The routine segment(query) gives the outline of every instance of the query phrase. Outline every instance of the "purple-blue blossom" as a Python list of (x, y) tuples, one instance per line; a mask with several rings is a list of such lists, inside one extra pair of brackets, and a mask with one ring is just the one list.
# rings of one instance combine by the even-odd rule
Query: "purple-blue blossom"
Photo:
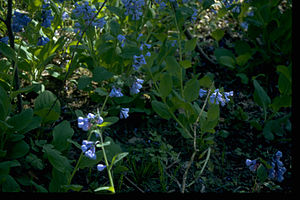
[(42, 12), (42, 14), (41, 19), (42, 17), (42, 21), (41, 25), (46, 28), (50, 27), (51, 25), (51, 23), (54, 18), (54, 16), (52, 16), (52, 11), (48, 8), (50, 5), (50, 3), (45, 3), (47, 4), (43, 4), (42, 9), (43, 7)]
[(120, 112), (120, 119), (127, 119), (125, 118), (129, 117), (128, 111), (129, 113), (129, 108), (122, 108)]
[(258, 162), (255, 160), (246, 159), (246, 166), (250, 167), (249, 168), (249, 170), (254, 172), (257, 168), (258, 166)]
[(14, 14), (12, 18), (12, 28), (13, 32), (21, 32), (24, 27), (27, 26), (27, 25), (31, 20), (28, 16), (22, 13), (15, 11), (14, 10)]
[(131, 20), (139, 20), (142, 15), (143, 15), (142, 8), (145, 4), (145, 1), (143, 0), (121, 0), (125, 7), (125, 15), (128, 16), (132, 16)]
[[(96, 11), (98, 11), (94, 8), (93, 8), (90, 6), (88, 1), (84, 1), (83, 3), (79, 4), (76, 1), (75, 6), (76, 7), (72, 10), (72, 14), (76, 19), (81, 20), (76, 26), (75, 32), (78, 32), (79, 29), (83, 30), (85, 25), (89, 25), (91, 23), (92, 27), (93, 26), (97, 28), (103, 28), (106, 23), (105, 19), (103, 17), (101, 18), (93, 17), (97, 14)], [(85, 24), (80, 24), (83, 22)], [(91, 21), (93, 19), (92, 23)]]
[(92, 113), (88, 113), (87, 117), (86, 118), (80, 117), (78, 117), (78, 127), (85, 131), (88, 131), (93, 124), (102, 124), (104, 120), (103, 119), (101, 116), (95, 115)]
[(109, 95), (111, 97), (122, 97), (123, 95), (121, 91), (121, 88), (116, 89), (115, 87), (112, 87), (112, 89)]
[(42, 36), (40, 37), (39, 38), (39, 39), (37, 43), (37, 46), (43, 46), (49, 42), (51, 40), (47, 37)]
[(140, 79), (135, 79), (137, 80), (133, 83), (131, 89), (130, 87), (130, 92), (131, 94), (135, 94), (139, 93), (141, 88), (142, 88), (142, 83), (143, 85), (144, 80)]
[(273, 179), (279, 182), (282, 182), (284, 179), (283, 174), (287, 171), (282, 162), (280, 159), (282, 156), (282, 152), (280, 151), (276, 151), (278, 152), (274, 155), (270, 164), (272, 167), (273, 168), (269, 169), (269, 175), (268, 175), (270, 179)]
[(117, 38), (121, 44), (121, 47), (124, 47), (125, 43), (126, 37), (120, 34), (117, 36)]
[(98, 172), (99, 171), (103, 171), (106, 167), (106, 166), (102, 164), (98, 164), (97, 167)]
[(6, 44), (8, 44), (9, 37), (7, 36), (3, 37), (0, 39), (0, 42), (2, 42)]
[(200, 89), (199, 92), (199, 96), (202, 97), (207, 94), (207, 91), (202, 89)]
[(96, 160), (96, 156), (95, 152), (96, 150), (94, 142), (86, 140), (83, 140), (81, 147), (82, 150), (85, 156), (91, 159)]
[(135, 70), (138, 70), (142, 65), (146, 64), (146, 62), (145, 58), (143, 54), (142, 54), (139, 56), (135, 55), (133, 56), (134, 62), (133, 66)]

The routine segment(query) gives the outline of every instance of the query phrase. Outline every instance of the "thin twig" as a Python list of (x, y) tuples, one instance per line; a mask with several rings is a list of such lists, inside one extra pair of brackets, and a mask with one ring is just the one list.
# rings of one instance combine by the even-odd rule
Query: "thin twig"
[(128, 178), (127, 179), (126, 175), (124, 175), (125, 179), (129, 182), (141, 192), (144, 193), (146, 192), (141, 189), (134, 183)]

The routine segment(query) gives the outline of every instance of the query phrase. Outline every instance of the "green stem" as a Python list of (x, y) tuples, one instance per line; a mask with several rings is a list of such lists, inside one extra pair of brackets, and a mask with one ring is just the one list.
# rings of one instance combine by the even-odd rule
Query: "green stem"
[[(68, 185), (70, 185), (73, 178), (78, 169), (80, 163), (83, 156), (83, 152), (81, 152), (80, 156), (72, 173), (68, 181)], [(101, 108), (100, 114), (102, 114), (104, 108), (106, 103), (109, 96), (110, 95), (107, 95), (105, 100)], [(87, 140), (90, 140), (91, 136), (93, 131), (91, 130), (89, 130), (89, 134)]]
[[(109, 168), (110, 168), (109, 165), (106, 155), (104, 146), (102, 145), (102, 148), (101, 146), (103, 154), (105, 163), (107, 170), (109, 178), (110, 183), (111, 185), (112, 190), (113, 188), (112, 192), (115, 193), (113, 180), (111, 172)], [(100, 138), (101, 144), (103, 144), (103, 142), (102, 131), (98, 131), (100, 132), (99, 136), (100, 134)]]

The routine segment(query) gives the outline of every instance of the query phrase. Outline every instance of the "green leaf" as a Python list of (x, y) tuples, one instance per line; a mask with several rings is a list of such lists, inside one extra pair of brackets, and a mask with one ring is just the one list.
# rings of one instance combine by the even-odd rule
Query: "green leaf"
[(112, 35), (117, 36), (121, 31), (120, 26), (118, 22), (114, 20), (113, 19), (110, 23), (110, 27), (109, 25), (110, 29), (110, 31)]
[(81, 185), (74, 184), (70, 185), (62, 185), (62, 188), (66, 191), (72, 190), (73, 191), (78, 192), (82, 190), (83, 186)]
[(183, 60), (179, 62), (181, 66), (183, 66), (184, 69), (188, 69), (188, 68), (192, 67), (192, 64), (190, 60)]
[(275, 121), (271, 120), (269, 121), (265, 124), (265, 125), (263, 129), (263, 136), (268, 140), (273, 140), (274, 138), (273, 130), (274, 122)]
[(76, 142), (70, 139), (67, 139), (67, 142), (71, 143), (76, 147), (81, 150), (81, 145), (80, 145)]
[(217, 29), (211, 33), (211, 36), (218, 42), (222, 39), (225, 33), (224, 30), (218, 29)]
[(180, 73), (181, 67), (174, 56), (168, 56), (168, 58), (167, 56), (165, 60), (166, 62), (166, 68), (168, 72), (177, 77), (179, 77)]
[(108, 92), (103, 88), (96, 88), (94, 92), (101, 96), (107, 96), (108, 94)]
[(30, 153), (27, 157), (26, 155), (26, 162), (28, 163), (36, 169), (42, 170), (44, 167), (43, 161), (34, 154)]
[(0, 42), (0, 53), (2, 54), (9, 59), (10, 59), (16, 62), (16, 60), (17, 60), (15, 51), (10, 47), (4, 43), (2, 42)]
[(56, 125), (53, 131), (52, 136), (53, 134), (53, 139), (52, 143), (54, 147), (58, 150), (62, 152), (62, 151), (66, 150), (69, 146), (69, 144), (67, 140), (72, 138), (71, 137), (73, 136), (74, 132), (74, 131), (71, 127), (70, 123), (67, 121), (65, 120), (60, 123), (61, 124)]
[(272, 108), (274, 112), (278, 112), (280, 108), (285, 107), (291, 107), (292, 103), (292, 96), (290, 95), (282, 95), (275, 97), (272, 101), (271, 108)]
[(87, 76), (83, 75), (78, 81), (78, 88), (79, 90), (83, 90), (88, 87), (89, 83), (90, 84), (92, 80), (93, 79)]
[(12, 176), (8, 175), (0, 175), (0, 178), (1, 182), (0, 182), (2, 185), (2, 190), (0, 191), (5, 192), (20, 192), (20, 187), (19, 185)]
[(110, 126), (114, 124), (119, 121), (119, 118), (117, 117), (109, 117), (105, 118), (103, 123), (99, 125), (96, 126), (100, 127), (103, 127)]
[(249, 79), (248, 78), (246, 74), (244, 73), (239, 73), (237, 74), (236, 75), (236, 76), (241, 78), (241, 82), (244, 84), (248, 84)]
[(103, 186), (105, 187), (100, 187), (94, 190), (94, 192), (97, 192), (105, 190), (109, 191), (113, 193), (115, 193), (115, 191), (114, 187), (113, 187)]
[(64, 173), (68, 171), (71, 171), (72, 168), (69, 161), (65, 156), (61, 155), (61, 152), (55, 149), (54, 150), (54, 146), (50, 144), (46, 144), (43, 146), (43, 150), (49, 161), (53, 167), (57, 170), (62, 173)]
[(46, 193), (48, 192), (47, 189), (40, 185), (31, 180), (30, 183), (36, 188), (37, 192), (41, 192)]
[(263, 182), (267, 179), (268, 175), (266, 168), (261, 164), (258, 168), (257, 171), (257, 177), (259, 178), (260, 182)]
[(113, 166), (114, 165), (128, 155), (128, 152), (122, 152), (124, 153), (120, 153), (114, 156), (110, 165), (109, 166), (108, 170), (112, 170), (111, 169)]
[(197, 42), (197, 38), (196, 37), (192, 39), (185, 42), (185, 44), (183, 52), (189, 52), (194, 50), (196, 46)]
[(15, 159), (20, 158), (27, 154), (29, 151), (29, 146), (24, 140), (20, 140), (22, 141), (19, 141), (15, 143), (11, 144), (8, 150), (6, 157), (10, 159)]
[(220, 56), (218, 60), (218, 62), (222, 65), (229, 67), (230, 69), (234, 69), (235, 67), (235, 61), (232, 57), (228, 56)]
[(169, 120), (171, 116), (168, 110), (168, 109), (167, 105), (164, 104), (155, 100), (154, 99), (151, 103), (153, 110), (161, 117), (168, 120), (168, 118)]
[(245, 66), (243, 65), (247, 64), (248, 60), (251, 58), (251, 54), (247, 53), (245, 54), (239, 55), (236, 59), (237, 64), (240, 66)]
[(263, 107), (263, 109), (265, 114), (265, 118), (266, 120), (267, 111), (267, 107), (270, 105), (271, 101), (270, 97), (267, 94), (257, 81), (254, 78), (253, 83), (255, 88), (254, 95), (254, 100), (259, 106)]
[(213, 130), (218, 123), (219, 119), (220, 112), (219, 110), (219, 106), (216, 104), (210, 104), (209, 109), (208, 109), (206, 118), (202, 118), (202, 116), (200, 122), (201, 131), (204, 132), (214, 132), (214, 130)]
[(200, 84), (198, 80), (195, 78), (194, 78), (190, 80), (185, 83), (184, 90), (184, 97), (187, 101), (191, 102), (195, 100), (199, 97)]
[(104, 142), (107, 143), (105, 142), (109, 142), (112, 144), (106, 147), (105, 148), (106, 154), (109, 161), (111, 162), (114, 156), (120, 153), (122, 153), (122, 150), (120, 145), (116, 143), (115, 143), (113, 139), (109, 137), (106, 137)]
[[(60, 116), (61, 108), (59, 100), (57, 100), (50, 112), (49, 111), (56, 99), (56, 96), (50, 91), (46, 90), (40, 94), (36, 99), (34, 103), (34, 113), (42, 118), (42, 122), (44, 123), (51, 122), (58, 120), (59, 116)], [(49, 113), (47, 116), (48, 111)]]
[(11, 107), (10, 101), (6, 91), (1, 87), (0, 88), (0, 120), (5, 121), (5, 120), (8, 115), (10, 111)]
[(18, 131), (22, 130), (28, 126), (31, 122), (33, 117), (33, 111), (30, 107), (30, 109), (23, 110), (20, 114), (15, 115), (7, 120), (7, 123), (12, 126), (13, 126), (16, 131)]
[(160, 95), (164, 98), (168, 96), (172, 90), (173, 83), (171, 75), (167, 73), (163, 73), (160, 78), (159, 89), (159, 91)]
[[(207, 88), (208, 90), (211, 86), (213, 82), (211, 77), (208, 75), (206, 75), (199, 80), (200, 87)], [(199, 91), (198, 92), (199, 94)]]
[(105, 69), (106, 68), (100, 67), (96, 67), (93, 71), (93, 75), (92, 80), (96, 82), (100, 82), (99, 83), (105, 80), (107, 80), (113, 77), (113, 73), (110, 72)]
[(100, 148), (105, 146), (109, 146), (111, 144), (110, 141), (105, 142), (100, 144), (96, 144), (96, 147)]

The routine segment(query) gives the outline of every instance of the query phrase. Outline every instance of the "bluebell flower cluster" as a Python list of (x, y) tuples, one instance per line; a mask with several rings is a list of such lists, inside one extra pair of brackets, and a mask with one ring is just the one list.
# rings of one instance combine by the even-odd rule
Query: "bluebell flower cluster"
[(89, 112), (86, 118), (80, 117), (78, 117), (78, 127), (85, 131), (88, 131), (89, 129), (92, 125), (94, 123), (98, 124), (102, 124), (103, 122), (103, 118), (100, 116), (95, 116), (94, 114), (90, 113)]
[(125, 15), (127, 16), (131, 15), (132, 16), (132, 20), (139, 20), (140, 18), (143, 14), (142, 10), (142, 6), (146, 5), (144, 0), (121, 0), (125, 7), (126, 11), (125, 10)]
[(93, 141), (83, 140), (82, 143), (81, 148), (85, 156), (91, 159), (96, 160), (96, 155), (95, 150), (96, 152), (95, 143)]
[(240, 5), (235, 6), (234, 9), (233, 7), (231, 11), (234, 13), (238, 13), (236, 14), (240, 13), (241, 9), (240, 10)]
[(240, 23), (240, 25), (245, 31), (248, 30), (248, 23), (244, 21), (245, 22)]
[(42, 36), (40, 37), (39, 38), (37, 44), (37, 46), (43, 46), (49, 42), (51, 40), (47, 37)]
[(198, 10), (195, 8), (193, 8), (193, 13), (191, 17), (191, 22), (194, 23), (195, 22), (197, 18)]
[(115, 87), (112, 87), (112, 89), (109, 95), (111, 97), (122, 97), (123, 95), (121, 91), (121, 88), (116, 89)]
[[(226, 106), (224, 105), (230, 101), (229, 97), (232, 96), (233, 96), (233, 91), (227, 92), (223, 92), (223, 94), (218, 90), (220, 89), (215, 89), (213, 93), (210, 95), (209, 100), (212, 104), (216, 103), (217, 104), (221, 104), (221, 106)], [(202, 89), (200, 89), (199, 92), (199, 96), (202, 97), (206, 94), (207, 94), (207, 91)]]
[(234, 1), (235, 0), (224, 0), (222, 1), (223, 3), (227, 9), (231, 7)]
[(121, 44), (121, 47), (124, 47), (125, 43), (126, 37), (120, 34), (117, 36), (117, 38)]
[(140, 79), (135, 79), (137, 80), (133, 83), (131, 88), (130, 89), (130, 93), (133, 94), (138, 94), (139, 93), (141, 88), (142, 88), (142, 83), (143, 85), (144, 80)]
[(51, 25), (51, 23), (54, 18), (54, 16), (52, 16), (52, 11), (49, 9), (50, 3), (45, 3), (47, 4), (43, 4), (42, 9), (43, 7), (42, 13), (42, 17), (41, 15), (42, 20), (42, 24), (41, 25), (46, 28), (50, 27)]
[(3, 37), (0, 39), (0, 42), (7, 44), (8, 44), (9, 37), (7, 36)]
[(106, 167), (106, 166), (102, 164), (98, 164), (97, 167), (98, 172), (99, 171), (103, 171)]
[(145, 58), (143, 54), (142, 54), (139, 56), (135, 55), (133, 56), (134, 62), (133, 66), (136, 71), (143, 65), (147, 63), (146, 62)]
[(31, 19), (26, 15), (22, 13), (15, 11), (13, 16), (12, 19), (12, 28), (13, 32), (21, 32), (24, 27), (27, 26), (28, 23), (31, 22)]
[(67, 12), (63, 12), (62, 17), (63, 20), (67, 20), (65, 19), (69, 18), (69, 16)]
[(259, 165), (259, 161), (258, 163), (257, 160), (253, 160), (247, 159), (246, 162), (246, 166), (248, 166), (250, 171), (255, 172), (253, 171), (257, 171), (256, 170)]
[[(76, 1), (75, 6), (76, 7), (72, 10), (72, 14), (75, 18), (79, 19), (83, 19), (80, 21), (84, 21), (85, 25), (91, 24), (93, 26), (97, 28), (103, 28), (106, 23), (105, 19), (103, 18), (96, 18), (91, 22), (91, 21), (96, 14), (97, 14), (96, 11), (98, 11), (94, 8), (91, 8), (88, 1), (84, 1), (82, 4), (82, 5), (77, 3)], [(81, 29), (83, 29), (78, 22), (76, 29), (77, 28), (75, 32)]]
[(278, 181), (278, 182), (282, 182), (284, 179), (284, 177), (283, 176), (286, 171), (286, 169), (283, 165), (282, 161), (280, 161), (280, 159), (282, 156), (282, 152), (280, 151), (278, 151), (272, 159), (271, 163), (270, 163), (272, 167), (269, 171), (269, 175), (268, 175), (270, 179), (274, 179)]
[(160, 9), (164, 9), (166, 7), (166, 3), (162, 0), (155, 0), (155, 1), (158, 5), (159, 3)]
[(120, 119), (125, 119), (129, 117), (128, 111), (129, 113), (129, 108), (122, 108), (120, 112)]

